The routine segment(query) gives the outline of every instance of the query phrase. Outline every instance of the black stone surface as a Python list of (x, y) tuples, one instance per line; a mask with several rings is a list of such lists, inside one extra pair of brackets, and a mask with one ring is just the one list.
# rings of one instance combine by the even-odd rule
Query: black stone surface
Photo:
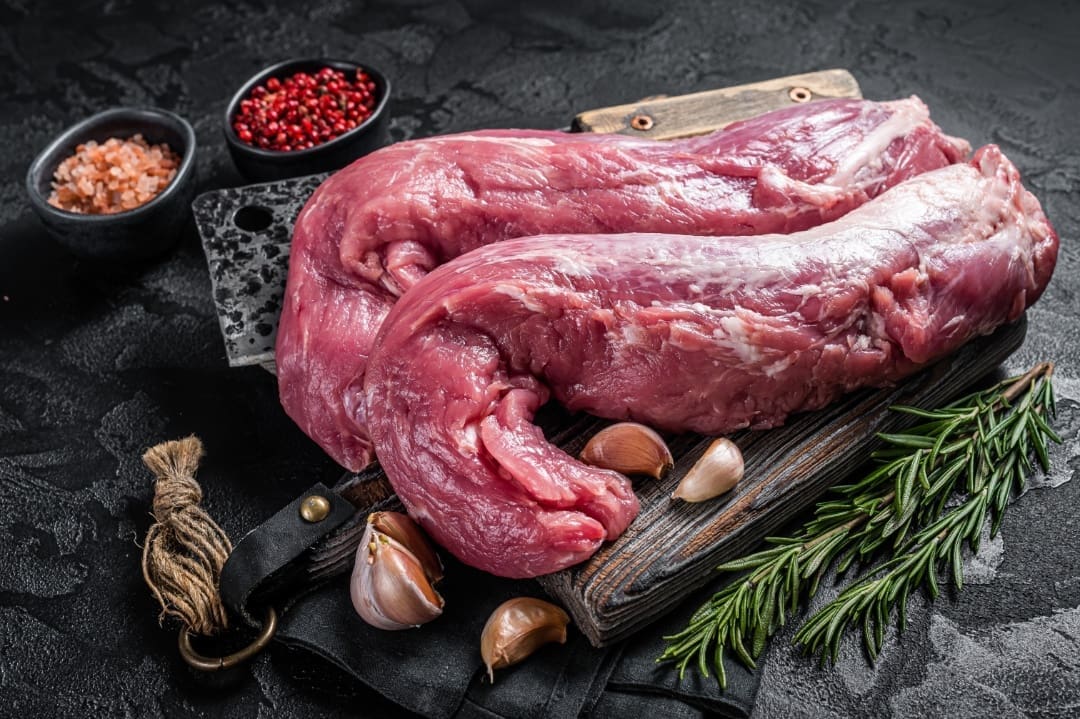
[[(391, 75), (396, 97), (391, 131), (395, 139), (482, 127), (562, 127), (575, 111), (661, 93), (680, 93), (833, 66), (851, 68), (871, 99), (919, 93), (944, 128), (978, 143), (998, 142), (1021, 169), (1062, 235), (1062, 253), (1053, 283), (1031, 313), (1027, 345), (1007, 363), (1011, 372), (1046, 358), (1058, 363), (1059, 421), (1066, 443), (1054, 451), (1055, 470), (1015, 503), (999, 537), (968, 563), (974, 586), (912, 610), (911, 627), (871, 669), (851, 640), (835, 670), (821, 670), (789, 649), (787, 629), (772, 642), (755, 711), (756, 716), (1072, 716), (1080, 702), (1080, 482), (1068, 482), (1080, 468), (1080, 153), (1077, 148), (1080, 7), (1076, 3), (915, 1), (825, 3), (606, 0), (523, 5), (496, 0), (290, 3), (114, 0), (65, 4), (0, 0), (0, 395), (0, 716), (394, 716), (392, 709), (300, 657), (279, 650), (230, 675), (207, 680), (189, 673), (176, 654), (174, 632), (161, 629), (138, 569), (139, 542), (149, 524), (149, 479), (137, 457), (151, 443), (195, 431), (209, 449), (201, 476), (209, 509), (235, 539), (316, 481), (333, 482), (340, 472), (280, 412), (272, 376), (258, 368), (228, 369), (213, 306), (207, 264), (190, 223), (179, 246), (163, 259), (120, 274), (73, 259), (53, 242), (31, 214), (23, 192), (22, 177), (33, 155), (65, 126), (108, 106), (151, 104), (188, 117), (198, 132), (200, 190), (241, 184), (221, 138), (220, 113), (235, 86), (260, 67), (286, 56), (320, 54), (368, 60)], [(608, 703), (632, 713), (632, 694)]]

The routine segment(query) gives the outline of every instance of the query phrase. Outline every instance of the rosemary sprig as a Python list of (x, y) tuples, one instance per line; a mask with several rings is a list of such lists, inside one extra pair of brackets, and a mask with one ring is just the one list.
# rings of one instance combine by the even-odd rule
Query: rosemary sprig
[[(794, 536), (766, 538), (767, 548), (720, 566), (718, 571), (747, 573), (707, 600), (681, 632), (665, 637), (668, 645), (658, 661), (676, 662), (681, 678), (692, 661), (706, 677), (711, 663), (722, 687), (727, 687), (722, 657), (728, 649), (751, 669), (769, 637), (816, 592), (822, 576), (833, 563), (841, 574), (857, 561), (863, 567), (882, 550), (894, 556), (856, 582), (805, 623), (794, 640), (808, 650), (835, 659), (844, 630), (861, 623), (865, 645), (872, 659), (878, 655), (893, 608), (897, 608), (901, 629), (906, 623), (906, 604), (910, 592), (925, 584), (934, 598), (938, 595), (937, 572), (940, 566), (951, 567), (958, 589), (962, 584), (960, 553), (965, 539), (975, 550), (988, 513), (993, 516), (992, 534), (997, 532), (1011, 490), (1023, 488), (1033, 453), (1045, 470), (1049, 465), (1047, 441), (1060, 441), (1046, 420), (1053, 412), (1052, 365), (1043, 363), (1024, 374), (935, 410), (898, 406), (892, 408), (923, 420), (902, 434), (879, 434), (888, 446), (873, 455), (879, 464), (858, 482), (834, 488), (835, 497), (818, 503), (814, 516)], [(963, 495), (961, 503), (945, 511), (950, 496)]]

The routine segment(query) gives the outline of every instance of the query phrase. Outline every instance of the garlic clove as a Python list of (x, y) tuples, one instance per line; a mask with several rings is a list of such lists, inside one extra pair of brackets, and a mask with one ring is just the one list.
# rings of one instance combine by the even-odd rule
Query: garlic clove
[(580, 453), (579, 459), (587, 464), (616, 471), (626, 475), (648, 475), (658, 479), (673, 465), (673, 458), (664, 440), (653, 430), (639, 423), (624, 422), (612, 425), (602, 430), (592, 437)]
[(728, 492), (740, 481), (744, 473), (744, 461), (741, 452), (736, 444), (727, 438), (719, 438), (712, 443), (679, 483), (672, 495), (672, 499), (680, 499), (690, 502), (704, 501)]
[(530, 597), (518, 597), (504, 602), (495, 609), (486, 622), (481, 635), (481, 655), (487, 668), (490, 680), (494, 681), (494, 670), (514, 665), (528, 657), (540, 647), (551, 642), (565, 644), (567, 636), (567, 626), (570, 620), (565, 611), (550, 602)]
[(369, 515), (368, 522), (378, 531), (394, 539), (410, 551), (421, 564), (429, 581), (434, 585), (443, 579), (443, 565), (428, 539), (418, 525), (407, 515), (398, 512), (380, 511)]
[(363, 620), (377, 628), (388, 630), (399, 630), (421, 625), (441, 615), (444, 602), (442, 598), (432, 587), (421, 563), (412, 552), (391, 536), (378, 531), (370, 522), (366, 527), (358, 550), (350, 583), (350, 593), (354, 608)]

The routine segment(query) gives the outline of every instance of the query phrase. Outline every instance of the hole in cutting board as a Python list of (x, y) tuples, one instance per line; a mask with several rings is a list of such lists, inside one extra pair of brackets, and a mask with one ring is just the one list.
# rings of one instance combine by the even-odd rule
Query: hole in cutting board
[(258, 232), (266, 229), (273, 223), (273, 215), (272, 211), (266, 208), (258, 206), (245, 206), (238, 209), (233, 216), (233, 222), (239, 229), (250, 232)]

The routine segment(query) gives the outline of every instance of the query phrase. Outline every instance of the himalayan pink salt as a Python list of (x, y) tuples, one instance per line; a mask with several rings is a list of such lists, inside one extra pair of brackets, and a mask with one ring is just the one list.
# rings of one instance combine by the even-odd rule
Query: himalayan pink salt
[(77, 147), (75, 154), (61, 162), (54, 174), (49, 204), (65, 211), (84, 214), (110, 214), (127, 211), (145, 204), (165, 189), (176, 175), (181, 159), (167, 144), (149, 145), (140, 133), (128, 139), (110, 138), (103, 143), (90, 141)]

